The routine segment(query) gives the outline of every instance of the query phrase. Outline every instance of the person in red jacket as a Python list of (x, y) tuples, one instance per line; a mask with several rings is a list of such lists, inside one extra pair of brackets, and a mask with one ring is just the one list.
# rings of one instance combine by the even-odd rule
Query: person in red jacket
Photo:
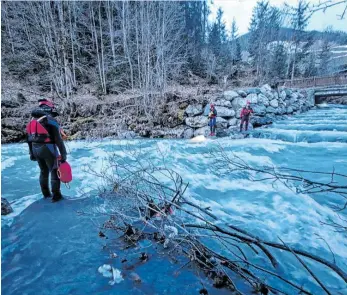
[[(58, 174), (58, 148), (60, 153), (60, 159), (61, 163), (66, 162), (67, 154), (65, 146), (61, 137), (61, 129), (55, 117), (59, 115), (56, 111), (52, 102), (45, 99), (39, 99), (39, 106), (31, 112), (32, 119), (28, 124), (26, 128), (27, 134), (27, 141), (29, 148), (30, 159), (33, 161), (37, 161), (40, 169), (40, 177), (39, 177), (42, 194), (46, 198), (52, 197), (52, 202), (57, 202), (63, 198), (60, 188), (61, 183)], [(51, 191), (49, 187), (49, 174), (51, 177)]]
[(248, 129), (249, 118), (253, 112), (252, 107), (251, 109), (250, 104), (248, 101), (246, 105), (244, 108), (243, 107), (240, 114), (241, 120), (240, 128), (240, 132), (242, 132), (243, 126), (244, 122), (245, 124), (245, 131), (249, 130)]

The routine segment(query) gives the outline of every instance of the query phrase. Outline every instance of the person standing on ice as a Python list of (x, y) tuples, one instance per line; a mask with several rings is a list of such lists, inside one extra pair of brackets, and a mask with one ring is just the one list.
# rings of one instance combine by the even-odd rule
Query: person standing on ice
[[(60, 162), (63, 163), (66, 161), (67, 155), (66, 149), (61, 136), (61, 129), (55, 117), (59, 114), (55, 111), (53, 103), (45, 99), (39, 99), (39, 106), (32, 111), (32, 119), (28, 124), (26, 128), (27, 136), (27, 141), (29, 148), (30, 159), (33, 161), (37, 161), (40, 169), (40, 177), (39, 177), (41, 189), (44, 198), (52, 197), (52, 202), (56, 202), (62, 199), (60, 188), (61, 183), (57, 173), (59, 157), (58, 148), (60, 153)], [(52, 195), (49, 186), (49, 174), (51, 174), (51, 183)]]
[(243, 126), (244, 122), (245, 124), (245, 131), (249, 130), (248, 129), (249, 120), (251, 115), (252, 112), (253, 114), (253, 110), (250, 106), (250, 102), (248, 101), (245, 107), (242, 108), (240, 115), (241, 119), (240, 128), (240, 132), (242, 132)]
[(210, 107), (210, 112), (208, 116), (209, 120), (210, 132), (210, 136), (214, 136), (215, 135), (216, 123), (217, 110), (215, 108), (213, 104), (211, 104)]

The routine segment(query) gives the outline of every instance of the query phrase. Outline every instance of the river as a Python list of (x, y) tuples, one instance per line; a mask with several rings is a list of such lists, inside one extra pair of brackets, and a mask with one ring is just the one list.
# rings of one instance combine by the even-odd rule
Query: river
[[(37, 164), (29, 160), (27, 144), (2, 145), (2, 159), (1, 194), (12, 204), (14, 212), (2, 218), (2, 295), (45, 294), (178, 294), (180, 287), (167, 289), (155, 277), (164, 265), (158, 266), (157, 270), (137, 270), (145, 283), (143, 288), (136, 287), (127, 279), (113, 286), (108, 285), (108, 280), (98, 273), (98, 267), (106, 263), (110, 263), (109, 254), (101, 250), (105, 242), (98, 237), (98, 230), (94, 222), (101, 222), (100, 217), (92, 218), (79, 215), (75, 212), (101, 205), (95, 189), (100, 180), (85, 171), (85, 166), (90, 165), (97, 170), (102, 169), (110, 152), (120, 158), (125, 157), (125, 149), (139, 149), (156, 160), (164, 154), (166, 165), (178, 172), (189, 185), (187, 194), (210, 207), (217, 216), (234, 223), (265, 239), (278, 242), (278, 237), (295, 247), (312, 252), (332, 261), (331, 249), (339, 266), (347, 272), (347, 244), (346, 233), (334, 232), (331, 227), (322, 225), (321, 222), (340, 221), (339, 217), (330, 207), (340, 201), (325, 195), (297, 194), (279, 184), (274, 186), (269, 181), (255, 182), (236, 174), (217, 176), (210, 168), (212, 159), (205, 155), (218, 145), (222, 145), (225, 151), (234, 154), (254, 166), (269, 165), (319, 171), (347, 172), (347, 107), (332, 105), (323, 105), (304, 114), (292, 116), (277, 122), (266, 128), (257, 129), (253, 137), (237, 140), (224, 138), (195, 143), (185, 140), (132, 140), (128, 141), (104, 140), (97, 142), (76, 141), (67, 143), (68, 160), (73, 168), (74, 179), (70, 189), (63, 187), (64, 201), (55, 204), (43, 199), (39, 192)], [(316, 295), (323, 293), (306, 271), (293, 262), (281, 270), (307, 287)], [(347, 292), (345, 284), (327, 270), (321, 270), (316, 272), (334, 292)], [(176, 281), (168, 277), (167, 283)]]

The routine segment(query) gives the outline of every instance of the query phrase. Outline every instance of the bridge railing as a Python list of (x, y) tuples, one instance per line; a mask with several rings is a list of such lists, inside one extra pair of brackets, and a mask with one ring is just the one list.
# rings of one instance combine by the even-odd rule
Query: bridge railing
[(282, 81), (280, 85), (291, 88), (308, 88), (313, 87), (328, 86), (343, 85), (347, 85), (347, 74), (342, 74), (344, 75), (327, 76), (319, 77), (313, 77), (300, 79), (286, 80)]

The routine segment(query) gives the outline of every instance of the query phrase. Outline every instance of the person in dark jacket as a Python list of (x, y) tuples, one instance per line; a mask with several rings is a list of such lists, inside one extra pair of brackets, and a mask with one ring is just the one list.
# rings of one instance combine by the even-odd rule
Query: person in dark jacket
[(241, 120), (240, 128), (240, 132), (242, 132), (243, 126), (244, 122), (245, 124), (245, 129), (247, 132), (248, 128), (249, 121), (251, 114), (252, 112), (253, 114), (253, 110), (250, 106), (250, 104), (248, 101), (246, 105), (244, 108), (243, 107), (240, 114)]
[[(58, 165), (58, 155), (59, 157), (58, 148), (60, 153), (60, 162), (65, 162), (67, 157), (65, 146), (61, 137), (60, 127), (55, 117), (59, 114), (55, 111), (53, 103), (45, 99), (39, 99), (39, 106), (33, 110), (31, 114), (33, 118), (32, 119), (27, 126), (27, 140), (29, 148), (30, 158), (33, 161), (37, 161), (40, 169), (40, 184), (42, 193), (45, 198), (52, 197), (52, 203), (62, 199), (62, 195), (60, 189), (60, 180), (57, 173)], [(49, 187), (49, 174), (51, 174), (51, 186), (52, 194)]]
[(208, 117), (209, 119), (210, 132), (210, 136), (214, 136), (215, 134), (216, 124), (216, 120), (217, 112), (213, 104), (211, 104), (210, 107), (210, 112)]

